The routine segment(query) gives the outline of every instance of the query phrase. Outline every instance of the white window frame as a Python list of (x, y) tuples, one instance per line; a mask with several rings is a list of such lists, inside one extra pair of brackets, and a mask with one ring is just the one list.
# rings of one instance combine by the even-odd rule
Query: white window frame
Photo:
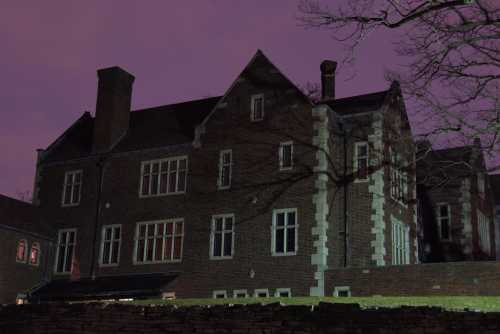
[[(344, 298), (351, 297), (351, 293), (350, 286), (335, 286), (334, 289), (333, 296), (335, 297)], [(338, 295), (341, 292), (347, 292), (348, 294), (348, 296), (347, 297)]]
[[(187, 155), (183, 155), (181, 156), (169, 157), (169, 158), (141, 161), (140, 177), (139, 186), (139, 198), (146, 198), (173, 195), (185, 194), (187, 190), (187, 184), (189, 168), (189, 160)], [(152, 177), (152, 165), (158, 163), (158, 170), (157, 191), (156, 195), (151, 193)], [(175, 191), (170, 192), (170, 176), (172, 171), (170, 169), (170, 165), (172, 161), (177, 161), (176, 166)], [(144, 170), (146, 165), (150, 165), (149, 180), (149, 186), (147, 194), (143, 194)], [(162, 172), (162, 164), (167, 164), (166, 179), (166, 192), (164, 193), (160, 192)], [(182, 171), (185, 173), (184, 178), (184, 190), (179, 191), (179, 183), (180, 178), (179, 175)], [(186, 160), (186, 165), (185, 170), (180, 168), (180, 161)]]
[[(212, 298), (215, 299), (226, 299), (227, 297), (227, 290), (214, 290), (212, 294)], [(221, 298), (217, 298), (217, 295), (222, 295), (225, 297)]]
[(481, 250), (489, 255), (490, 255), (491, 251), (490, 232), (490, 226), (488, 217), (483, 213), (479, 210), (477, 210), (478, 216), (477, 218), (478, 222), (477, 226), (478, 230), (479, 244)]
[[(58, 238), (56, 254), (56, 259), (54, 269), (54, 274), (71, 274), (73, 267), (73, 261), (75, 257), (77, 241), (77, 228), (68, 228), (64, 229), (58, 229)], [(60, 253), (61, 237), (64, 233), (68, 233), (67, 235), (72, 232), (74, 232), (74, 241), (72, 245), (73, 249), (72, 258), (68, 261), (71, 261), (70, 267), (70, 271), (60, 271), (62, 272), (57, 271), (58, 267)], [(68, 263), (67, 262), (68, 250), (70, 244), (68, 241), (68, 236), (65, 241), (64, 260), (64, 264)], [(67, 266), (63, 265), (63, 270), (65, 266)]]
[(406, 225), (399, 221), (392, 221), (392, 231), (391, 235), (392, 251), (392, 265), (405, 265), (410, 264), (410, 253), (409, 232), (410, 228)]
[[(212, 216), (211, 224), (210, 243), (210, 252), (209, 256), (211, 260), (217, 260), (232, 259), (234, 255), (235, 231), (235, 218), (234, 214), (220, 214)], [(215, 239), (215, 230), (216, 220), (221, 218), (223, 219), (222, 239), (221, 250), (221, 256), (214, 255)], [(231, 245), (231, 256), (223, 256), (225, 243), (226, 233), (232, 232)], [(226, 230), (226, 219), (231, 217), (232, 221), (232, 230)]]
[[(16, 244), (16, 256), (15, 254), (16, 262), (19, 263), (26, 263), (29, 258), (28, 251), (29, 253), (29, 247), (27, 239), (23, 238), (21, 239), (19, 239)], [(24, 243), (24, 251), (23, 258), (22, 260), (18, 259), (18, 254), (20, 241)]]
[[(268, 298), (270, 296), (269, 291), (269, 289), (255, 289), (254, 292), (254, 297), (257, 298)], [(266, 297), (258, 297), (259, 293), (265, 293), (266, 295)]]
[[(232, 180), (232, 174), (233, 158), (232, 149), (224, 149), (226, 150), (221, 150), (219, 154), (219, 164), (218, 173), (217, 188), (220, 190), (228, 189), (231, 188)], [(228, 181), (229, 179), (228, 185), (222, 185), (223, 168), (227, 166), (229, 166), (229, 172)], [(226, 154), (229, 153), (230, 159), (230, 163), (228, 164), (224, 164), (223, 159), (225, 154)]]
[[(178, 217), (180, 218), (172, 218), (160, 220), (137, 222), (134, 240), (133, 263), (135, 265), (141, 265), (165, 263), (178, 263), (182, 262), (185, 233), (184, 234), (185, 226), (184, 218)], [(166, 228), (164, 229), (164, 233), (162, 239), (162, 258), (165, 254), (166, 236), (172, 236), (172, 242), (171, 259), (155, 260), (156, 256), (156, 241), (159, 239), (157, 234), (158, 228), (158, 224), (173, 224), (172, 235), (166, 233)], [(149, 226), (154, 226), (154, 234), (150, 239), (146, 232), (146, 241), (144, 242), (143, 259), (146, 258), (147, 244), (152, 238), (153, 246), (153, 253), (151, 261), (139, 261), (138, 258), (139, 249), (138, 249), (140, 237), (139, 238), (140, 227), (144, 225)], [(173, 259), (175, 248), (175, 237), (181, 236), (180, 255), (179, 259)], [(182, 222), (182, 231), (178, 234), (175, 228), (176, 223)], [(149, 227), (145, 228), (149, 230)]]
[[(261, 121), (264, 119), (265, 115), (265, 110), (264, 105), (265, 107), (265, 101), (264, 94), (262, 93), (260, 94), (255, 94), (251, 96), (251, 113), (250, 118), (252, 122), (256, 122)], [(255, 100), (257, 100), (258, 99), (262, 99), (261, 110), (262, 110), (261, 117), (262, 118), (256, 118), (255, 115)]]
[[(64, 176), (63, 189), (62, 194), (61, 207), (67, 207), (77, 206), (80, 205), (83, 180), (83, 169), (67, 171)], [(65, 203), (66, 189), (69, 184), (71, 186), (70, 190), (71, 194), (69, 203)], [(75, 194), (74, 189), (76, 185), (79, 185), (78, 194), (78, 200), (79, 201), (75, 202), (74, 197)], [(80, 182), (76, 183), (75, 181), (78, 174), (80, 175)], [(72, 177), (72, 182), (68, 184), (68, 180), (71, 175)]]
[[(111, 224), (109, 225), (103, 225), (101, 231), (101, 243), (100, 248), (99, 265), (102, 267), (109, 267), (118, 266), (120, 262), (121, 245), (122, 239), (122, 224)], [(104, 247), (105, 243), (109, 243), (110, 245), (109, 259), (109, 263), (104, 263)], [(118, 240), (117, 260), (116, 264), (111, 262), (113, 251), (113, 245)], [(106, 232), (107, 229), (111, 229), (111, 240), (105, 240)], [(115, 229), (120, 228), (119, 238), (117, 240), (115, 237)]]
[[(34, 241), (29, 248), (28, 261), (28, 263), (29, 265), (38, 267), (40, 264), (41, 250), (41, 246), (40, 242)], [(37, 247), (38, 251), (35, 263), (32, 263), (31, 258), (32, 251), (35, 245), (39, 246)]]
[[(369, 143), (366, 141), (357, 141), (359, 142), (355, 142), (354, 146), (353, 163), (353, 170), (356, 176), (354, 182), (357, 183), (366, 182), (369, 180), (368, 169), (370, 164), (369, 155)], [(359, 178), (358, 175), (358, 168), (359, 170), (358, 160), (360, 159), (362, 158), (366, 159), (366, 177), (364, 178)], [(358, 148), (364, 146), (366, 146), (366, 156), (364, 157), (359, 157), (358, 152)]]
[[(451, 215), (451, 206), (447, 203), (441, 202), (443, 203), (437, 203), (436, 214), (437, 226), (439, 230), (438, 233), (439, 239), (442, 241), (450, 241), (452, 240), (451, 229), (452, 224)], [(448, 221), (448, 238), (443, 238), (442, 235), (442, 221), (447, 219)], [(445, 217), (441, 217), (441, 207), (443, 207), (444, 206), (448, 207), (447, 208), (447, 214), (449, 214)]]
[[(277, 209), (273, 210), (272, 222), (271, 229), (271, 236), (272, 234), (271, 243), (271, 252), (272, 256), (293, 256), (297, 254), (298, 250), (299, 228), (298, 216), (298, 212), (297, 208), (286, 208), (284, 209)], [(277, 221), (277, 215), (284, 212), (285, 216), (285, 225), (278, 229), (285, 229), (284, 238), (284, 252), (276, 252), (276, 241)], [(295, 230), (295, 248), (293, 252), (289, 252), (286, 250), (287, 246), (288, 224), (288, 213), (293, 212), (295, 213), (295, 226), (294, 224)]]
[[(233, 298), (247, 298), (249, 297), (248, 293), (246, 289), (241, 289), (237, 290), (234, 290), (233, 293)], [(239, 294), (243, 294), (246, 296), (242, 297), (238, 297), (237, 295)]]
[[(393, 200), (405, 207), (407, 207), (406, 201), (409, 195), (408, 192), (408, 176), (406, 171), (404, 171), (403, 161), (403, 157), (401, 153), (397, 151), (391, 147), (389, 148), (390, 160), (390, 195)], [(401, 197), (398, 196), (399, 192), (401, 192)], [(399, 167), (395, 165), (400, 164)]]
[[(275, 297), (286, 298), (290, 298), (292, 297), (291, 290), (290, 288), (279, 288), (275, 290)], [(279, 293), (284, 293), (282, 292), (288, 293), (288, 296), (284, 297), (279, 295), (281, 294)]]
[[(280, 142), (279, 151), (279, 170), (282, 171), (292, 170), (294, 166), (293, 160), (294, 154), (294, 148), (293, 141), (287, 141), (285, 142)], [(286, 146), (290, 146), (290, 166), (283, 166), (284, 158), (284, 147)]]

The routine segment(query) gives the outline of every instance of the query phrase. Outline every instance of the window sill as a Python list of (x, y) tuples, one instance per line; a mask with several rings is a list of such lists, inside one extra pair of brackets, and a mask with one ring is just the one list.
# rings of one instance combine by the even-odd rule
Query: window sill
[(231, 189), (231, 186), (227, 186), (221, 187), (223, 186), (219, 186), (218, 185), (217, 190), (226, 190)]
[(105, 268), (108, 267), (118, 267), (119, 265), (119, 263), (105, 264), (101, 264), (100, 262), (99, 267)]
[(369, 180), (369, 178), (363, 179), (357, 179), (357, 177), (354, 181), (354, 183), (367, 183)]
[(233, 256), (222, 256), (218, 257), (210, 256), (210, 260), (216, 260), (214, 261), (225, 260), (232, 260), (233, 258)]
[(293, 252), (281, 253), (277, 253), (273, 252), (272, 255), (272, 256), (279, 257), (293, 256), (297, 255), (297, 252)]
[(184, 192), (178, 192), (162, 194), (148, 195), (144, 195), (140, 194), (139, 197), (140, 198), (147, 198), (162, 197), (174, 195), (179, 195), (186, 194), (186, 191), (182, 191)]
[(28, 263), (30, 266), (35, 267), (39, 267), (39, 263), (34, 264), (32, 263)]
[(134, 260), (133, 265), (150, 265), (163, 264), (180, 263), (182, 262), (182, 259), (177, 260), (159, 261), (155, 261), (139, 262), (135, 261)]
[(293, 166), (291, 167), (280, 167), (279, 171), (282, 172), (291, 171), (293, 170)]
[(75, 207), (80, 205), (80, 202), (76, 203), (70, 204), (62, 204), (61, 207)]

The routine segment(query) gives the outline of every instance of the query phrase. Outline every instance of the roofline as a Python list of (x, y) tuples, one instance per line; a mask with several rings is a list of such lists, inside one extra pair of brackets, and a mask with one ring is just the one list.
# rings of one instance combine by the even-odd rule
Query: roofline
[(163, 105), (153, 107), (149, 107), (141, 109), (132, 110), (131, 113), (147, 111), (163, 108), (172, 107), (190, 103), (199, 102), (212, 99), (216, 99), (217, 98), (219, 99), (223, 96), (213, 96), (211, 97), (201, 98), (193, 100), (189, 100)]
[(8, 230), (29, 235), (37, 238), (41, 238), (48, 241), (53, 241), (56, 239), (39, 233), (37, 233), (23, 229), (11, 226), (10, 225), (0, 224), (0, 229)]

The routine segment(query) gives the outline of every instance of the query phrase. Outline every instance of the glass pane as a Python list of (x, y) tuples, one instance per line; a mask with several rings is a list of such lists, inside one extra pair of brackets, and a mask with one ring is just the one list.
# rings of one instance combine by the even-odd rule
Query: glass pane
[(171, 160), (170, 163), (170, 169), (171, 173), (172, 171), (176, 171), (177, 169), (177, 160)]
[(170, 235), (174, 234), (173, 233), (173, 223), (167, 223), (166, 226), (167, 230), (167, 234)]
[(449, 229), (449, 220), (447, 219), (442, 219), (441, 222), (441, 237), (444, 239), (448, 239), (449, 237), (450, 232)]
[(76, 183), (80, 183), (81, 181), (81, 172), (79, 172), (75, 174), (75, 178), (74, 182)]
[(276, 245), (275, 252), (279, 253), (283, 253), (284, 251), (284, 236), (285, 230), (283, 229), (278, 229), (280, 230), (276, 230)]
[(165, 228), (165, 223), (160, 223), (162, 224), (157, 224), (157, 231), (156, 235), (159, 236), (163, 236)]
[(112, 254), (111, 259), (111, 263), (118, 263), (118, 259), (119, 247), (120, 243), (118, 241), (114, 241), (116, 242), (113, 242)]
[(69, 245), (67, 249), (67, 257), (65, 263), (65, 270), (63, 271), (70, 272), (71, 272), (72, 266), (73, 255), (73, 251), (74, 247), (71, 245)]
[(158, 174), (159, 168), (159, 163), (157, 162), (155, 163), (153, 163), (152, 166), (152, 173), (154, 174)]
[(150, 239), (146, 240), (146, 261), (152, 261), (153, 259), (153, 248), (154, 244), (153, 239)]
[(69, 243), (74, 243), (75, 241), (75, 232), (68, 232), (69, 234)]
[(35, 265), (38, 264), (38, 260), (39, 248), (37, 246), (33, 246), (31, 250), (30, 257), (30, 263)]
[(287, 229), (287, 252), (294, 252), (295, 250), (295, 237), (296, 232), (295, 228), (291, 228)]
[(176, 182), (177, 174), (174, 170), (174, 172), (170, 172), (169, 179), (169, 188), (168, 192), (172, 193), (176, 192)]
[(155, 259), (156, 261), (160, 261), (162, 260), (163, 244), (163, 237), (161, 236), (156, 238), (155, 253)]
[(119, 240), (120, 238), (121, 227), (115, 227), (114, 230), (114, 238), (115, 240)]
[(178, 235), (182, 235), (183, 233), (183, 222), (177, 222), (175, 226), (175, 234)]
[(67, 182), (65, 183), (72, 185), (73, 183), (74, 174), (70, 173), (68, 174), (67, 175)]
[(167, 172), (168, 170), (168, 161), (165, 161), (161, 163), (161, 172), (164, 173), (162, 172)]
[(149, 224), (151, 225), (146, 225), (147, 227), (147, 236), (149, 237), (153, 237), (155, 234), (155, 228), (156, 224)]
[(356, 147), (358, 148), (357, 156), (358, 154), (358, 157), (366, 157), (367, 155), (367, 145), (360, 145)]
[(278, 213), (276, 216), (276, 225), (279, 226), (284, 226), (285, 224), (285, 214), (283, 213)]
[(231, 163), (231, 152), (227, 152), (223, 153), (223, 164), (226, 165)]
[(105, 242), (103, 246), (103, 254), (102, 263), (105, 264), (109, 264), (110, 252), (110, 244), (109, 242)]
[(215, 221), (215, 231), (222, 231), (223, 227), (223, 219), (221, 218), (216, 218)]
[(146, 225), (140, 225), (139, 228), (139, 238), (144, 238), (146, 234)]
[(153, 174), (151, 178), (151, 193), (152, 195), (156, 195), (158, 192), (158, 187), (159, 175), (157, 174)]
[(137, 261), (139, 262), (143, 262), (144, 260), (144, 249), (145, 241), (142, 239), (138, 241), (137, 257)]
[(26, 249), (26, 244), (24, 240), (20, 240), (18, 244), (17, 255), (17, 260), (20, 261), (24, 261)]
[(143, 175), (150, 174), (150, 164), (145, 164), (144, 167), (143, 171)]
[(440, 217), (447, 217), (448, 215), (448, 207), (447, 205), (443, 205), (441, 206), (440, 207)]
[(175, 237), (174, 240), (174, 252), (173, 259), (180, 259), (181, 257), (181, 251), (182, 241), (182, 237)]
[(232, 233), (225, 233), (224, 242), (224, 256), (231, 256), (232, 254)]
[(71, 202), (71, 193), (72, 189), (71, 185), (68, 184), (65, 189), (64, 205), (65, 204), (70, 204)]
[(179, 170), (185, 170), (187, 166), (187, 159), (183, 159), (179, 161)]
[(215, 232), (214, 237), (213, 256), (221, 256), (222, 254), (222, 234), (220, 233), (216, 233)]
[(291, 154), (291, 145), (286, 145), (281, 149), (283, 149), (282, 154), (282, 163), (283, 167), (291, 167), (291, 163), (292, 159)]
[(221, 185), (224, 186), (229, 186), (230, 182), (230, 167), (231, 166), (227, 165), (223, 167), (222, 172), (222, 180)]
[(179, 171), (179, 178), (178, 183), (179, 181), (178, 187), (178, 191), (181, 192), (185, 191), (186, 187), (186, 175), (187, 175), (185, 171), (181, 171), (180, 173)]
[(167, 182), (168, 174), (166, 173), (162, 173), (160, 177), (160, 188), (159, 193), (163, 194), (167, 193)]
[(166, 237), (164, 253), (164, 259), (169, 260), (173, 259), (172, 258), (172, 237)]
[(75, 203), (79, 203), (80, 199), (80, 185), (78, 184), (73, 187), (73, 198), (72, 203), (77, 204)]
[(111, 240), (112, 232), (112, 228), (105, 228), (105, 231), (104, 240)]
[(150, 179), (149, 175), (144, 175), (143, 180), (142, 194), (144, 195), (148, 195), (149, 193), (149, 183)]
[(295, 212), (289, 212), (287, 218), (288, 218), (287, 221), (287, 225), (290, 226), (294, 226), (296, 222)]
[(63, 272), (64, 268), (64, 263), (65, 247), (64, 245), (60, 245), (59, 248), (57, 270), (57, 272)]
[(230, 217), (229, 217), (225, 219), (225, 230), (232, 230), (233, 228), (232, 218)]

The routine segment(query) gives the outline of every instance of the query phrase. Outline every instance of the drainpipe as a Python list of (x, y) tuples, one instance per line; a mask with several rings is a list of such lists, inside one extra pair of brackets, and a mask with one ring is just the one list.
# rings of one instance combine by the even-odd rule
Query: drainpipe
[(96, 165), (98, 170), (97, 179), (97, 191), (96, 206), (94, 226), (94, 231), (93, 236), (91, 257), (90, 274), (91, 279), (94, 280), (96, 276), (96, 265), (95, 261), (96, 255), (96, 245), (98, 233), (101, 196), (102, 192), (102, 185), (105, 163), (104, 157), (100, 157)]

